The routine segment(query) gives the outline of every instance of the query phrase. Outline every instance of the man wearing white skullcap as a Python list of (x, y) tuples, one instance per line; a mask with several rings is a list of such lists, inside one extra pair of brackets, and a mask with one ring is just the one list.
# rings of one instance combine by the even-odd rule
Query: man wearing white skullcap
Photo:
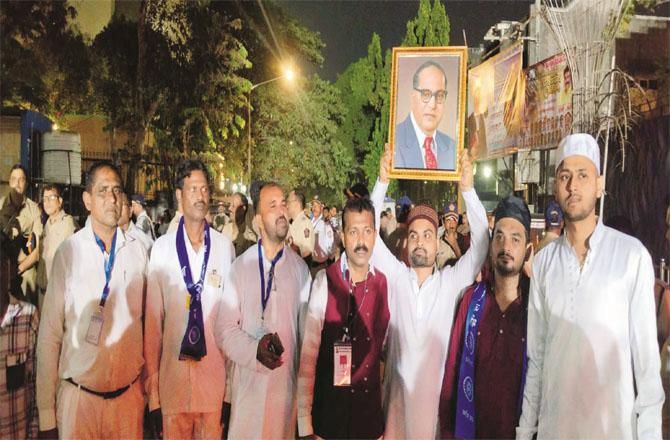
[(571, 134), (562, 140), (557, 151), (556, 161), (555, 196), (564, 214), (565, 232), (536, 255), (532, 271), (528, 312), (528, 364), (522, 414), (517, 431), (517, 439), (531, 439), (536, 432), (539, 438), (661, 438), (661, 413), (664, 396), (660, 375), (660, 361), (657, 343), (653, 288), (654, 274), (650, 255), (639, 241), (602, 224), (595, 212), (596, 201), (603, 193), (603, 178), (600, 174), (600, 157), (598, 143), (589, 134)]

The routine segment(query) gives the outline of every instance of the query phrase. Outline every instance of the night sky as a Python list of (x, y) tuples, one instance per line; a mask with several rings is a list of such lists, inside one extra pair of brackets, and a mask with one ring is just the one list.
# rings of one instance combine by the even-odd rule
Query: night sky
[[(419, 3), (414, 1), (294, 1), (280, 2), (290, 13), (298, 18), (309, 29), (319, 31), (326, 46), (323, 51), (325, 60), (322, 68), (317, 70), (320, 76), (332, 81), (337, 80), (337, 75), (343, 72), (350, 63), (366, 55), (373, 32), (380, 34), (382, 50), (399, 45), (405, 34), (407, 21), (416, 16)], [(491, 26), (503, 20), (512, 20), (521, 21), (528, 16), (531, 0), (482, 1), (468, 0), (445, 0), (445, 8), (451, 24), (450, 45), (463, 45), (463, 30), (465, 30), (469, 47), (478, 46), (483, 40), (483, 36)]]

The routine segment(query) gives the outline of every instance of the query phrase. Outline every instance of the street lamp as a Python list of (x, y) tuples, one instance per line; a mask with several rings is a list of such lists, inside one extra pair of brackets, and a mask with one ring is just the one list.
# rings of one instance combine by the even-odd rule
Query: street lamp
[(251, 136), (251, 92), (258, 87), (281, 79), (285, 79), (290, 82), (294, 81), (295, 76), (295, 72), (289, 67), (285, 67), (283, 74), (277, 77), (252, 85), (249, 91), (247, 98), (247, 105), (248, 127), (248, 141), (247, 164), (248, 183), (251, 184), (251, 145), (252, 141)]

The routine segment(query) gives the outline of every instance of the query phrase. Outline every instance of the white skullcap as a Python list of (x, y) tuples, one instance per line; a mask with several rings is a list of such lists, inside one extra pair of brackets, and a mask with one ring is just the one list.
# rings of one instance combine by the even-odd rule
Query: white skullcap
[(567, 136), (562, 139), (557, 150), (555, 163), (558, 168), (565, 158), (577, 155), (583, 156), (589, 159), (595, 166), (599, 176), (601, 172), (600, 163), (600, 152), (599, 147), (595, 139), (590, 134), (582, 133), (575, 133)]

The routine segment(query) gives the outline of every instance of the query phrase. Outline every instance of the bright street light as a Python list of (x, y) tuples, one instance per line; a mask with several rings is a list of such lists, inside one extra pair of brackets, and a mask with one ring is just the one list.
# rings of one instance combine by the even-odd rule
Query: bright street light
[(289, 67), (286, 67), (284, 70), (284, 76), (287, 81), (293, 81), (295, 74), (293, 70)]

